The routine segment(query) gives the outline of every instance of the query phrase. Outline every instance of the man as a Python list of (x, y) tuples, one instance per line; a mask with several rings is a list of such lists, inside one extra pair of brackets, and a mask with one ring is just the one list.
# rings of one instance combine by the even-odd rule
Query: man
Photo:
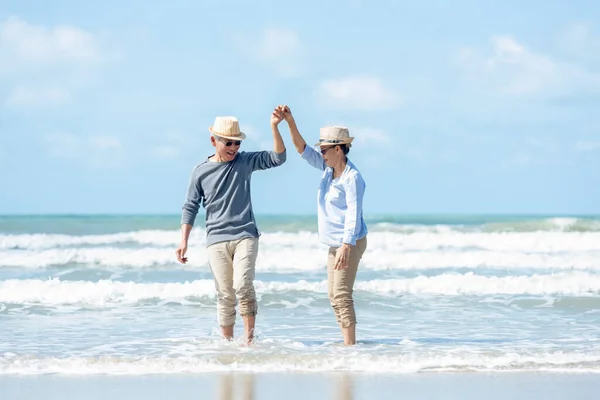
[(188, 240), (201, 202), (206, 211), (206, 243), (208, 260), (218, 295), (217, 308), (219, 325), (224, 338), (232, 340), (236, 315), (235, 305), (239, 302), (239, 313), (243, 317), (246, 339), (249, 344), (254, 337), (255, 319), (257, 312), (257, 304), (253, 281), (255, 276), (255, 263), (257, 258), (259, 234), (252, 209), (250, 187), (251, 174), (255, 171), (268, 169), (282, 165), (286, 159), (286, 149), (278, 128), (279, 123), (284, 119), (283, 113), (276, 108), (270, 119), (273, 134), (274, 146), (273, 151), (239, 152), (240, 145), (247, 135), (240, 131), (238, 120), (234, 117), (216, 117), (214, 124), (208, 129), (211, 133), (210, 141), (216, 152), (193, 169), (190, 180), (186, 198), (182, 208), (181, 226), (182, 238), (176, 253), (179, 262), (186, 264), (187, 260), (185, 256), (188, 246)]

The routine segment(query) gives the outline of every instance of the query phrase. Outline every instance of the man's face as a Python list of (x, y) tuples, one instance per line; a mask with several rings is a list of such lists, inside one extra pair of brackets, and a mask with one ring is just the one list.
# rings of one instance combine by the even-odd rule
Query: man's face
[(211, 142), (216, 149), (216, 153), (222, 161), (232, 161), (235, 157), (238, 151), (242, 141), (235, 141), (223, 138), (213, 135), (211, 138)]

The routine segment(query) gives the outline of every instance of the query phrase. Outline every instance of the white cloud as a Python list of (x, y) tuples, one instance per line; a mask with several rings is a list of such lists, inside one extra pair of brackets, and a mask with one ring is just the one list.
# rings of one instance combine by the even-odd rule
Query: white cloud
[(600, 140), (596, 141), (591, 141), (581, 140), (576, 142), (575, 146), (575, 150), (583, 152), (587, 151), (591, 151), (600, 150)]
[(360, 127), (356, 128), (352, 128), (350, 131), (351, 136), (356, 137), (354, 142), (363, 146), (376, 145), (378, 146), (389, 142), (390, 138), (388, 134), (381, 129), (366, 127)]
[(76, 27), (63, 25), (47, 26), (32, 24), (15, 16), (0, 22), (0, 84), (0, 88), (4, 86), (8, 97), (0, 99), (0, 103), (21, 107), (64, 104), (72, 101), (77, 91), (83, 89), (92, 82), (99, 66), (114, 59), (114, 55), (105, 44), (101, 37)]
[(426, 137), (409, 137), (394, 134), (380, 128), (363, 126), (349, 127), (351, 135), (355, 137), (352, 149), (353, 154), (352, 157), (356, 157), (359, 162), (375, 168), (385, 168), (389, 167), (389, 161), (391, 158), (423, 165), (444, 162), (448, 162), (441, 153), (440, 149), (436, 148), (434, 142)]
[(18, 86), (12, 90), (5, 102), (6, 105), (11, 106), (34, 106), (57, 105), (67, 103), (71, 101), (71, 95), (69, 90), (63, 87), (57, 86), (50, 86), (37, 88), (25, 86)]
[(530, 166), (541, 166), (567, 164), (571, 162), (568, 153), (564, 151), (565, 147), (564, 139), (559, 136), (551, 134), (537, 133), (522, 138), (514, 143), (514, 152), (508, 155), (507, 159), (503, 160), (501, 164), (503, 168)]
[(467, 80), (475, 88), (497, 94), (518, 95), (560, 95), (569, 94), (580, 91), (600, 91), (600, 74), (592, 73), (577, 65), (554, 60), (546, 55), (534, 53), (510, 36), (492, 36), (490, 40), (491, 52), (484, 54), (477, 49), (469, 48), (462, 48), (457, 58), (457, 63), (464, 73)]
[[(273, 146), (273, 141), (271, 133), (270, 128), (268, 134), (257, 129), (249, 125), (245, 124), (240, 126), (240, 130), (248, 136), (246, 140), (255, 143), (258, 149), (271, 149)], [(279, 126), (280, 131), (283, 137), (285, 143), (285, 132), (281, 130), (286, 126), (286, 122), (282, 121)]]
[(152, 158), (165, 159), (173, 159), (181, 157), (186, 157), (191, 154), (197, 154), (197, 145), (202, 147), (208, 145), (209, 139), (208, 129), (205, 135), (201, 133), (200, 138), (197, 132), (192, 133), (176, 130), (168, 130), (160, 133), (158, 136), (149, 137), (146, 139), (147, 151), (147, 155)]
[[(534, 164), (534, 161), (532, 157), (529, 153), (522, 151), (518, 151), (517, 153), (512, 156), (513, 157), (509, 159), (507, 164), (509, 165), (524, 166), (528, 166)], [(502, 166), (507, 166), (506, 163)]]
[(400, 104), (399, 96), (383, 82), (380, 78), (372, 76), (355, 76), (342, 78), (326, 80), (321, 82), (316, 90), (317, 101), (328, 108), (338, 109), (366, 111), (386, 110), (394, 108)]
[(293, 77), (301, 75), (306, 70), (306, 60), (307, 52), (306, 47), (299, 37), (297, 33), (288, 29), (269, 28), (264, 30), (259, 38), (249, 38), (245, 36), (237, 36), (235, 39), (240, 50), (264, 64), (275, 70), (275, 72), (284, 77)]
[(258, 140), (265, 135), (263, 135), (263, 134), (252, 126), (247, 124), (240, 124), (240, 131), (241, 131), (246, 134), (248, 140)]
[(119, 139), (113, 136), (95, 135), (97, 136), (90, 136), (88, 142), (91, 149), (100, 152), (111, 152), (118, 151), (122, 149), (122, 145)]
[(577, 23), (570, 26), (563, 32), (559, 38), (559, 44), (566, 52), (585, 58), (591, 58), (600, 59), (600, 37), (594, 35), (592, 31), (591, 25), (584, 23)]
[(8, 60), (13, 65), (18, 66), (25, 63), (44, 64), (63, 63), (67, 62), (86, 63), (103, 61), (106, 57), (103, 53), (98, 39), (92, 34), (76, 27), (68, 26), (60, 26), (49, 27), (34, 25), (15, 17), (11, 17), (0, 24), (0, 54), (4, 60)]
[(525, 143), (540, 152), (548, 154), (557, 154), (561, 151), (561, 146), (556, 137), (550, 135), (546, 135), (542, 134), (542, 135), (533, 136), (529, 136), (525, 138)]
[(100, 135), (78, 136), (70, 133), (62, 132), (45, 135), (42, 140), (48, 155), (54, 158), (64, 159), (97, 167), (108, 167), (117, 165), (124, 159), (124, 148), (121, 142), (117, 137), (108, 135)]
[[(355, 137), (352, 149), (352, 157), (355, 157), (361, 163), (365, 163), (372, 167), (384, 167), (389, 164), (390, 156), (395, 160), (404, 160), (423, 165), (438, 163), (452, 163), (456, 161), (449, 158), (433, 139), (427, 135), (417, 136), (412, 135), (408, 136), (399, 134), (382, 129), (378, 127), (368, 126), (360, 126), (347, 125), (350, 132), (350, 136)], [(344, 124), (334, 120), (327, 123), (324, 125), (340, 125), (344, 126)]]
[[(378, 168), (384, 166), (386, 163), (387, 158), (385, 154), (392, 149), (384, 145), (389, 142), (389, 135), (384, 131), (380, 129), (371, 127), (349, 127), (350, 136), (355, 137), (351, 151), (350, 157), (356, 157), (360, 163), (373, 168)], [(340, 124), (331, 124), (335, 126)], [(377, 151), (373, 151), (373, 149), (377, 149)]]

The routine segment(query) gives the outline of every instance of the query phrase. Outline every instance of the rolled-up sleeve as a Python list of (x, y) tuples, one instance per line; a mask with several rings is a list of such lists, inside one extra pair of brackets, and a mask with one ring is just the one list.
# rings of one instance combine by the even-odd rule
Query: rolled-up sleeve
[(345, 216), (344, 231), (342, 242), (355, 246), (361, 228), (363, 201), (365, 190), (365, 181), (359, 176), (361, 175), (353, 174), (344, 180), (344, 186), (346, 197), (347, 208)]
[(253, 171), (259, 170), (263, 170), (276, 167), (282, 165), (286, 160), (286, 151), (279, 153), (272, 151), (260, 151), (256, 152), (251, 152), (245, 153), (247, 157), (248, 163)]
[(326, 165), (324, 161), (323, 158), (319, 152), (310, 146), (306, 145), (301, 157), (305, 160), (312, 166), (322, 171), (326, 169)]
[(197, 169), (195, 168), (192, 172), (190, 178), (186, 198), (182, 207), (181, 225), (185, 224), (194, 225), (195, 219), (197, 215), (203, 195), (203, 192), (200, 180), (197, 174)]

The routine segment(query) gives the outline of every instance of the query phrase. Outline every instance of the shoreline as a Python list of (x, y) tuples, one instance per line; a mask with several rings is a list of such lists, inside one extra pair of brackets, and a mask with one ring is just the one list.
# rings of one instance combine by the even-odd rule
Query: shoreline
[(333, 372), (323, 373), (309, 372), (255, 373), (232, 372), (214, 372), (198, 374), (149, 375), (130, 376), (126, 375), (81, 376), (71, 375), (0, 375), (0, 391), (3, 399), (12, 400), (82, 398), (89, 400), (103, 400), (110, 396), (111, 400), (128, 399), (144, 399), (183, 398), (228, 400), (239, 399), (278, 399), (285, 395), (285, 400), (320, 398), (343, 400), (417, 398), (430, 399), (447, 399), (451, 398), (496, 400), (533, 398), (582, 400), (596, 398), (600, 387), (599, 374), (577, 373), (514, 372), (490, 373), (456, 373), (378, 374)]

